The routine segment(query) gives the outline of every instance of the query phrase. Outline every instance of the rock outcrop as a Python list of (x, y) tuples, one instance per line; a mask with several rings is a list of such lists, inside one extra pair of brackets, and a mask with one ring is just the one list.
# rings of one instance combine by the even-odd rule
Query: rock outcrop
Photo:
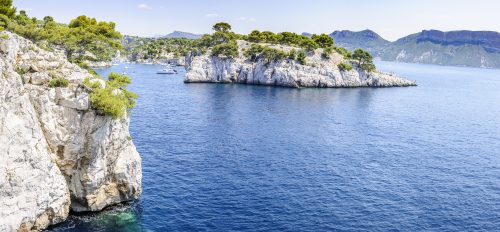
[[(129, 119), (114, 119), (109, 116), (101, 115), (90, 107), (88, 90), (82, 85), (84, 78), (89, 77), (88, 72), (66, 61), (63, 55), (43, 50), (24, 38), (8, 32), (1, 32), (0, 37), (0, 205), (0, 231), (21, 231), (40, 230), (48, 226), (65, 220), (70, 210), (77, 211), (98, 211), (109, 205), (138, 198), (141, 192), (141, 161), (128, 132)], [(65, 78), (70, 82), (68, 87), (49, 88), (49, 81), (56, 76)], [(92, 81), (102, 81), (94, 77)]]
[[(233, 59), (225, 59), (209, 55), (191, 56), (186, 59), (186, 63), (187, 73), (184, 80), (187, 83), (205, 82), (216, 83), (234, 83), (291, 87), (295, 88), (308, 87), (382, 87), (411, 86), (416, 85), (414, 81), (409, 81), (391, 74), (376, 71), (372, 72), (366, 72), (354, 66), (353, 70), (347, 71), (341, 70), (337, 65), (340, 63), (346, 62), (341, 55), (335, 53), (328, 59), (321, 58), (321, 48), (308, 54), (305, 66), (296, 61), (287, 59), (275, 62), (266, 62), (262, 60), (255, 62), (248, 61), (245, 57), (241, 56), (242, 52), (240, 50), (240, 57)], [(239, 50), (249, 47), (249, 42), (238, 41)], [(286, 51), (292, 49), (291, 47), (281, 46), (274, 46)]]

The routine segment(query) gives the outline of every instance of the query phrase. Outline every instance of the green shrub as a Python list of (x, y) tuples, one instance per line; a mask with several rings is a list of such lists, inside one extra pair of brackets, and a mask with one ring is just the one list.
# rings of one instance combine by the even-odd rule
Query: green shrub
[(260, 45), (258, 44), (252, 44), (250, 48), (246, 50), (245, 49), (244, 55), (249, 58), (250, 61), (256, 61), (262, 59), (269, 63), (269, 62), (282, 60), (288, 57), (290, 55), (279, 49), (269, 47)]
[(102, 88), (101, 83), (98, 81), (91, 82), (89, 77), (86, 77), (83, 82), (83, 86), (84, 85), (89, 88), (92, 89)]
[(112, 72), (108, 75), (108, 79), (107, 84), (111, 84), (113, 87), (118, 88), (126, 88), (131, 82), (130, 78), (128, 76)]
[(332, 49), (338, 53), (342, 55), (343, 55), (344, 59), (350, 59), (352, 55), (351, 52), (346, 49), (342, 47), (332, 46)]
[(89, 97), (92, 107), (96, 109), (106, 115), (109, 115), (116, 119), (124, 116), (127, 111), (135, 107), (135, 100), (138, 96), (131, 92), (126, 90), (126, 88), (131, 82), (130, 78), (126, 76), (120, 74), (114, 73), (110, 73), (106, 82), (106, 86), (104, 88), (99, 84), (91, 83), (89, 79), (84, 80), (84, 85), (93, 89)]
[(94, 89), (90, 96), (91, 105), (98, 110), (102, 111), (102, 113), (110, 115), (114, 118), (118, 118), (123, 116), (127, 108), (124, 100), (125, 96), (121, 93), (115, 92), (109, 88), (102, 89)]
[[(7, 24), (8, 30), (20, 35), (30, 40), (39, 45), (43, 45), (51, 48), (56, 47), (64, 51), (67, 57), (70, 61), (77, 60), (86, 60), (109, 61), (117, 54), (117, 51), (123, 48), (121, 42), (122, 36), (119, 32), (115, 30), (115, 23), (111, 22), (99, 22), (95, 19), (84, 16), (80, 16), (72, 20), (69, 24), (56, 23), (53, 18), (48, 16), (41, 20), (34, 17), (30, 18), (25, 11), (20, 11), (18, 15), (13, 15), (9, 21), (4, 18), (0, 17), (0, 27)], [(1, 2), (6, 0), (0, 0), (0, 15), (1, 16), (2, 12)], [(88, 57), (89, 52), (94, 55)]]
[(267, 62), (276, 61), (274, 62), (279, 61), (285, 59), (287, 56), (287, 54), (281, 50), (268, 47), (265, 47), (265, 48), (262, 53), (262, 56)]
[(69, 83), (70, 82), (66, 79), (62, 77), (52, 76), (52, 78), (49, 83), (49, 87), (53, 87), (51, 88), (58, 87), (68, 87)]
[(260, 43), (267, 43), (274, 44), (278, 43), (280, 39), (279, 35), (269, 31), (265, 31), (261, 32), (257, 30), (253, 30), (251, 33), (244, 37), (247, 41), (251, 42)]
[(321, 34), (319, 35), (314, 34), (311, 38), (319, 47), (324, 48), (325, 48), (333, 46), (334, 42), (333, 38), (325, 34)]
[(331, 47), (326, 47), (328, 48), (324, 48), (322, 53), (321, 56), (324, 59), (330, 59), (331, 54), (333, 53), (333, 48)]
[(5, 17), (11, 18), (15, 15), (16, 11), (16, 9), (17, 8), (13, 7), (13, 1), (11, 0), (0, 0), (0, 14), (7, 16)]
[(238, 46), (237, 46), (236, 42), (231, 42), (227, 43), (224, 43), (216, 45), (212, 48), (212, 56), (215, 56), (227, 59), (231, 59), (239, 56)]
[(27, 73), (20, 67), (16, 67), (15, 69), (16, 73), (17, 73), (21, 76), (22, 76)]
[(300, 64), (305, 65), (306, 63), (306, 55), (304, 51), (300, 51), (297, 56), (297, 60)]
[(333, 46), (334, 40), (329, 36), (325, 34), (314, 35), (310, 38), (306, 36), (297, 34), (292, 32), (283, 32), (275, 34), (275, 33), (268, 31), (261, 32), (257, 30), (253, 30), (250, 34), (240, 37), (250, 42), (259, 43), (265, 43), (286, 45), (300, 47), (310, 51), (314, 50), (320, 47), (325, 48)]
[(195, 46), (200, 47), (206, 48), (214, 45), (213, 42), (213, 36), (209, 34), (204, 34), (201, 38), (196, 41)]
[(243, 56), (247, 57), (250, 61), (255, 61), (257, 57), (255, 55), (261, 50), (257, 50), (261, 48), (261, 46), (257, 44), (253, 44), (249, 47), (251, 48), (246, 48), (242, 49), (243, 55)]
[(296, 33), (290, 32), (282, 32), (278, 34), (278, 42), (279, 44), (290, 45), (299, 45), (300, 41), (300, 37)]
[(336, 66), (342, 71), (348, 71), (352, 70), (352, 66), (346, 63), (340, 63)]
[(250, 34), (248, 34), (246, 38), (248, 40), (246, 41), (258, 43), (261, 42), (260, 39), (260, 31), (257, 30), (253, 30)]
[(367, 63), (369, 64), (362, 64), (360, 65), (361, 69), (362, 69), (368, 72), (372, 72), (376, 70), (376, 66), (372, 63)]
[(297, 53), (295, 49), (291, 49), (288, 54), (288, 58), (294, 60), (296, 59), (297, 55)]
[(2, 31), (9, 27), (8, 26), (10, 22), (10, 20), (8, 16), (1, 14), (0, 15), (0, 31)]
[(312, 51), (318, 48), (319, 47), (318, 44), (311, 39), (305, 39), (301, 41), (300, 46), (305, 49), (307, 50), (305, 51)]
[(77, 60), (70, 60), (71, 62), (76, 64), (81, 68), (86, 70), (92, 75), (96, 76), (98, 75), (93, 68), (88, 65), (88, 63), (79, 59)]
[(217, 32), (223, 32), (227, 33), (227, 32), (231, 31), (231, 25), (225, 22), (220, 22), (213, 25), (212, 29)]
[(373, 63), (373, 59), (372, 55), (368, 52), (364, 50), (360, 49), (356, 49), (352, 55), (352, 59), (358, 61), (358, 66), (359, 64), (360, 68), (368, 72), (371, 72), (375, 70), (376, 68), (374, 64)]

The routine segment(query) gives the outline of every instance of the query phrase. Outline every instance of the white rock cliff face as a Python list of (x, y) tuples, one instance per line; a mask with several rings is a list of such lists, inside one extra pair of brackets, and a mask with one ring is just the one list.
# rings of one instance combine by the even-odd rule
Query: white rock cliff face
[[(238, 41), (240, 52), (240, 57), (233, 59), (224, 59), (208, 55), (194, 56), (187, 57), (186, 62), (187, 73), (184, 80), (187, 83), (205, 82), (216, 83), (234, 83), (291, 87), (295, 88), (308, 87), (392, 87), (413, 86), (417, 83), (396, 76), (392, 74), (384, 73), (376, 71), (369, 73), (355, 67), (350, 71), (342, 71), (337, 66), (340, 62), (345, 62), (340, 54), (333, 53), (330, 59), (326, 60), (321, 58), (321, 48), (308, 55), (306, 65), (301, 65), (297, 61), (289, 60), (267, 63), (263, 61), (255, 62), (248, 62), (245, 57), (241, 56), (241, 49), (249, 46), (248, 42)], [(284, 50), (290, 50), (290, 47), (280, 46)]]
[[(109, 205), (138, 198), (141, 192), (141, 160), (131, 139), (128, 131), (129, 119), (114, 119), (109, 116), (100, 115), (90, 107), (88, 92), (81, 85), (88, 72), (69, 62), (62, 55), (42, 50), (27, 40), (8, 32), (2, 32), (0, 42), (0, 206), (0, 231), (20, 231), (41, 230), (49, 225), (61, 222), (67, 217), (70, 209), (74, 211), (98, 211)], [(68, 87), (52, 88), (48, 86), (51, 76), (59, 76), (68, 79), (70, 83)]]

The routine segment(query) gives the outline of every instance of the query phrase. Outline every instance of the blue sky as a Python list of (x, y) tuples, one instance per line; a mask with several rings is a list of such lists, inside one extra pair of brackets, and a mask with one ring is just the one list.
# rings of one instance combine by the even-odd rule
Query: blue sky
[(426, 29), (455, 30), (459, 29), (500, 31), (500, 1), (486, 0), (416, 0), (412, 1), (382, 0), (254, 0), (247, 1), (237, 0), (77, 0), (14, 0), (14, 5), (21, 9), (25, 9), (30, 16), (42, 17), (48, 15), (53, 16), (57, 21), (66, 22), (75, 17), (84, 14), (102, 20), (116, 22), (120, 31), (124, 34), (146, 36), (168, 33), (175, 30), (197, 33), (208, 33), (214, 23), (221, 21), (229, 22), (233, 26), (233, 30), (239, 33), (247, 33), (254, 29), (269, 30), (277, 32), (284, 31), (319, 33), (329, 33), (341, 29), (355, 30), (372, 29), (385, 38), (391, 40)]

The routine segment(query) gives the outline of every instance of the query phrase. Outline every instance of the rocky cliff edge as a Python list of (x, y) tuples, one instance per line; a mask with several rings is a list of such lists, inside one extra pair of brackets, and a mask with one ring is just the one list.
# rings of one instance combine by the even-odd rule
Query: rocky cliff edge
[[(88, 72), (67, 61), (62, 54), (42, 50), (28, 40), (8, 32), (0, 32), (0, 202), (0, 231), (23, 231), (40, 230), (48, 226), (65, 220), (70, 210), (77, 211), (98, 211), (109, 205), (138, 198), (141, 192), (141, 160), (129, 134), (129, 118), (115, 119), (109, 116), (101, 115), (91, 108), (89, 101), (89, 91), (82, 85), (83, 79), (90, 76)], [(49, 81), (56, 76), (65, 78), (70, 82), (68, 87), (49, 87)], [(91, 81), (103, 81), (92, 76)]]

